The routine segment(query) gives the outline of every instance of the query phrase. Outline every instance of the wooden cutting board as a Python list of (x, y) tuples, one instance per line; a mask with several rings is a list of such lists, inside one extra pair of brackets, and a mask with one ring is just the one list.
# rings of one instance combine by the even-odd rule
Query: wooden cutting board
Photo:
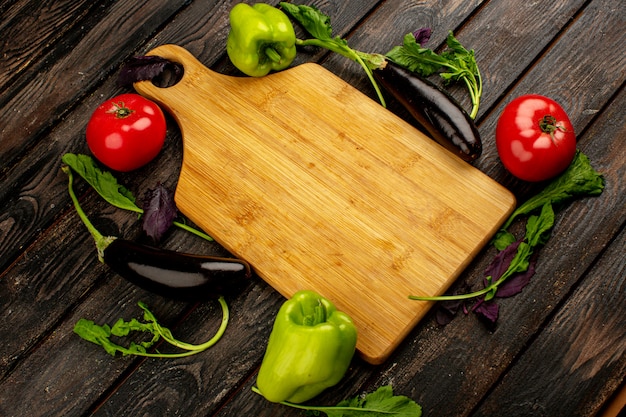
[(206, 68), (185, 49), (167, 44), (149, 52), (184, 65), (184, 78), (173, 87), (159, 88), (148, 81), (135, 84), (137, 92), (160, 103), (177, 120), (183, 136), (183, 161), (175, 199), (180, 210), (234, 255), (248, 261), (259, 276), (287, 298), (300, 289), (313, 289), (329, 299), (353, 318), (359, 332), (357, 348), (363, 359), (375, 365), (383, 362), (430, 308), (432, 303), (408, 300), (408, 295), (434, 295), (443, 293), (481, 249), (516, 205), (512, 194), (490, 178), (447, 151), (400, 118), (317, 64), (308, 63), (261, 78), (224, 76)]

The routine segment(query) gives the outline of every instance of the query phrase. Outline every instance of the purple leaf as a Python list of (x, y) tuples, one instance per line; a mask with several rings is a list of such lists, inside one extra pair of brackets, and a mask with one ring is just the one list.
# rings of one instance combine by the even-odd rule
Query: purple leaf
[(463, 300), (456, 300), (452, 301), (440, 301), (435, 315), (436, 321), (440, 326), (444, 326), (450, 323), (456, 315), (459, 310), (463, 305)]
[(493, 282), (497, 281), (508, 268), (513, 260), (517, 253), (518, 248), (522, 241), (521, 240), (511, 244), (504, 249), (495, 256), (492, 262), (486, 269), (484, 272), (485, 277), (491, 276), (492, 277), (491, 281)]
[(417, 30), (416, 30), (412, 33), (415, 38), (416, 42), (416, 43), (420, 44), (421, 47), (423, 47), (427, 44), (430, 39), (430, 38), (432, 31), (430, 28), (421, 28)]
[(152, 237), (155, 241), (159, 241), (172, 224), (177, 215), (177, 209), (174, 200), (174, 193), (167, 189), (159, 182), (155, 189), (151, 189), (147, 192), (143, 202), (144, 215), (143, 216), (143, 229), (148, 236)]
[(518, 273), (513, 275), (499, 285), (495, 296), (501, 298), (510, 297), (519, 293), (530, 281), (535, 272), (536, 256), (532, 256), (528, 268), (525, 272)]
[(480, 299), (474, 306), (472, 309), (473, 312), (492, 329), (495, 325), (497, 321), (499, 312), (499, 305), (492, 301), (484, 301), (484, 299)]
[[(462, 310), (466, 315), (468, 312), (465, 303), (466, 300), (451, 300), (447, 301), (439, 301), (437, 304), (437, 308), (435, 315), (436, 320), (439, 325), (444, 326), (450, 323), (455, 317), (459, 310)], [(466, 294), (470, 289), (469, 285), (464, 281), (463, 283), (452, 295)]]
[(162, 83), (166, 85), (173, 85), (182, 77), (183, 71), (182, 65), (157, 56), (137, 56), (129, 59), (121, 69), (118, 76), (118, 82), (120, 86), (132, 86), (132, 84), (139, 81), (154, 80), (160, 78), (165, 78), (169, 73), (170, 79)]

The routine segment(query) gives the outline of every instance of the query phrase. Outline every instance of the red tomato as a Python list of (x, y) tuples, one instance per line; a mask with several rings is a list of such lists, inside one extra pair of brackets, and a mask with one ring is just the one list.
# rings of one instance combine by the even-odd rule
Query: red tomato
[(560, 105), (550, 98), (539, 95), (531, 94), (521, 96), (510, 102), (503, 111), (498, 121), (496, 129), (496, 145), (501, 161), (510, 173), (523, 180), (533, 182), (547, 180), (563, 172), (569, 165), (575, 156), (576, 148), (576, 139), (573, 127), (567, 115)]
[(125, 172), (133, 170), (145, 165), (157, 156), (163, 146), (166, 134), (166, 121), (163, 113), (157, 104), (137, 94), (122, 94), (106, 101), (99, 106), (94, 112), (86, 127), (86, 140), (91, 151), (98, 160), (113, 170)]

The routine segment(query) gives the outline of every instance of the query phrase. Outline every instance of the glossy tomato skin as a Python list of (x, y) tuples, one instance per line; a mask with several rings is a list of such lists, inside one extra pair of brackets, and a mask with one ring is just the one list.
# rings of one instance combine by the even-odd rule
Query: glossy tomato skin
[(549, 179), (563, 172), (569, 165), (575, 156), (576, 148), (576, 139), (573, 127), (566, 113), (558, 103), (551, 99), (542, 95), (530, 94), (517, 97), (506, 106), (499, 118), (496, 129), (496, 145), (498, 153), (503, 164), (511, 174), (525, 181), (536, 182)]
[(145, 165), (157, 156), (163, 146), (166, 134), (166, 122), (163, 112), (157, 104), (137, 94), (130, 93), (116, 96), (102, 103), (93, 113), (86, 127), (86, 138), (88, 146), (93, 154), (101, 163), (114, 170), (124, 172), (132, 171)]

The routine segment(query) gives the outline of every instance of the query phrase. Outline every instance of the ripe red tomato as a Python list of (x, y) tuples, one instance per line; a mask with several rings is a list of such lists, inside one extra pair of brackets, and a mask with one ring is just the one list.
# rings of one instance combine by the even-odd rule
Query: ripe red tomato
[(547, 180), (563, 172), (569, 165), (575, 156), (576, 148), (576, 139), (573, 127), (566, 113), (559, 104), (550, 98), (534, 94), (517, 97), (506, 106), (499, 118), (496, 129), (496, 145), (501, 161), (510, 173), (523, 180), (533, 182)]
[(163, 146), (166, 134), (166, 122), (163, 112), (157, 104), (137, 94), (122, 94), (108, 100), (101, 104), (94, 112), (86, 127), (86, 140), (91, 151), (98, 160), (113, 170), (125, 172), (133, 170), (145, 165), (157, 156)]

